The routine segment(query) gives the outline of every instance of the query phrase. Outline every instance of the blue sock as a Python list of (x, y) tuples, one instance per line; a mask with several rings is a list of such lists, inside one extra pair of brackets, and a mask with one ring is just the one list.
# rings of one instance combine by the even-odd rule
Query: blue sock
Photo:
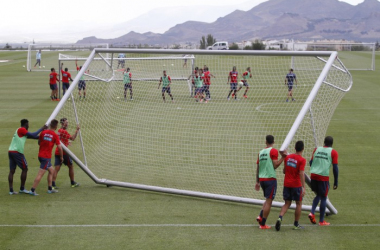
[(294, 221), (294, 226), (296, 226), (296, 228), (299, 224), (299, 222), (298, 221)]
[(315, 211), (318, 204), (320, 200), (320, 197), (318, 196), (316, 196), (313, 201), (311, 212), (313, 214), (315, 214)]
[(55, 187), (56, 186), (55, 181), (52, 181), (52, 186)]
[(282, 222), (283, 216), (279, 216), (279, 217), (281, 220)]
[(13, 193), (14, 189), (13, 191), (13, 187), (8, 190), (11, 190), (9, 191)]
[(324, 220), (325, 213), (326, 209), (326, 205), (327, 197), (321, 197), (320, 210), (320, 222), (323, 222)]
[(260, 213), (260, 217), (263, 217), (263, 210), (261, 210)]
[(35, 192), (35, 188), (31, 188), (31, 192)]

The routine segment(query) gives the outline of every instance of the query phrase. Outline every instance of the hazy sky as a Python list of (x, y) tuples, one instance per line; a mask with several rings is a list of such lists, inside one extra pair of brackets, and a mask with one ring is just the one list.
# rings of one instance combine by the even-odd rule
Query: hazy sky
[[(24, 35), (25, 39), (44, 34), (77, 31), (79, 36), (82, 29), (87, 29), (96, 30), (97, 27), (122, 23), (137, 17), (153, 9), (168, 6), (217, 6), (247, 3), (247, 10), (258, 3), (266, 1), (267, 0), (199, 0), (185, 1), (163, 0), (140, 0), (136, 1), (118, 0), (97, 1), (91, 0), (40, 0), (36, 1), (26, 0), (16, 0), (15, 2), (7, 0), (8, 1), (2, 1), (0, 11), (0, 42), (5, 42), (13, 37), (17, 40), (23, 39), (21, 35)], [(365, 0), (341, 0), (354, 5), (362, 2)]]

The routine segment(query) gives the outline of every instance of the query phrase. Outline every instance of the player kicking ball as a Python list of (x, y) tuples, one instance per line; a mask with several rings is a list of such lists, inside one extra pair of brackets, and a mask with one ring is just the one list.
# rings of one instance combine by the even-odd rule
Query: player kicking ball
[(285, 203), (282, 207), (280, 214), (275, 226), (276, 230), (280, 231), (282, 221), (283, 217), (291, 205), (293, 200), (296, 202), (295, 216), (294, 225), (294, 230), (305, 229), (299, 225), (299, 221), (301, 214), (302, 204), (302, 200), (305, 194), (305, 182), (304, 171), (306, 163), (306, 159), (301, 156), (304, 150), (304, 145), (303, 141), (296, 141), (295, 147), (296, 153), (288, 155), (286, 152), (281, 152), (281, 154), (284, 158), (285, 156), (283, 173), (285, 174), (284, 183), (283, 194), (283, 198)]
[[(240, 91), (245, 85), (246, 89), (243, 95), (244, 98), (248, 98), (247, 93), (249, 89), (250, 85), (249, 87), (248, 80), (250, 78), (252, 78), (251, 68), (249, 66), (246, 71), (246, 72), (243, 73), (242, 77), (243, 79), (241, 80), (242, 84), (237, 90), (236, 93)], [(234, 94), (232, 94), (232, 97), (234, 97)]]

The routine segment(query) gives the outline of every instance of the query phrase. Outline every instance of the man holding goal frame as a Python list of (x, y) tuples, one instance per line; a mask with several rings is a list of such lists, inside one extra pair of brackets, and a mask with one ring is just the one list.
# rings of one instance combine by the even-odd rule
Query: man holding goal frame
[(296, 141), (295, 147), (296, 153), (294, 154), (287, 155), (286, 152), (281, 152), (281, 154), (284, 158), (285, 156), (283, 173), (285, 174), (283, 192), (283, 196), (285, 203), (282, 207), (280, 214), (275, 226), (276, 230), (279, 231), (281, 226), (282, 220), (283, 217), (291, 205), (293, 199), (296, 203), (296, 208), (295, 213), (294, 228), (295, 230), (304, 229), (299, 224), (299, 220), (301, 215), (302, 205), (302, 201), (305, 194), (305, 182), (304, 171), (306, 163), (306, 159), (301, 156), (304, 150), (304, 145), (303, 141)]
[(266, 221), (269, 215), (272, 204), (276, 194), (277, 187), (277, 183), (276, 174), (275, 170), (280, 166), (284, 159), (283, 155), (279, 161), (278, 158), (278, 149), (273, 148), (274, 142), (274, 135), (266, 135), (266, 148), (260, 151), (257, 161), (256, 179), (256, 183), (255, 187), (256, 191), (259, 191), (261, 185), (265, 199), (262, 209), (259, 215), (256, 220), (258, 221), (260, 229), (270, 229), (271, 227), (266, 225)]

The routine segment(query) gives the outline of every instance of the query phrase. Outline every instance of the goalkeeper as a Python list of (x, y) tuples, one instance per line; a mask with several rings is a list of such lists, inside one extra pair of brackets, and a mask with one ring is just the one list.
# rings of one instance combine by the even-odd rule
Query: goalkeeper
[(293, 72), (293, 69), (290, 69), (288, 74), (286, 75), (285, 80), (285, 84), (289, 85), (288, 86), (288, 95), (286, 101), (287, 103), (291, 97), (292, 101), (295, 101), (294, 97), (293, 99), (293, 94), (292, 89), (293, 91), (293, 85), (295, 81), (296, 85), (298, 84), (297, 81), (296, 76)]

